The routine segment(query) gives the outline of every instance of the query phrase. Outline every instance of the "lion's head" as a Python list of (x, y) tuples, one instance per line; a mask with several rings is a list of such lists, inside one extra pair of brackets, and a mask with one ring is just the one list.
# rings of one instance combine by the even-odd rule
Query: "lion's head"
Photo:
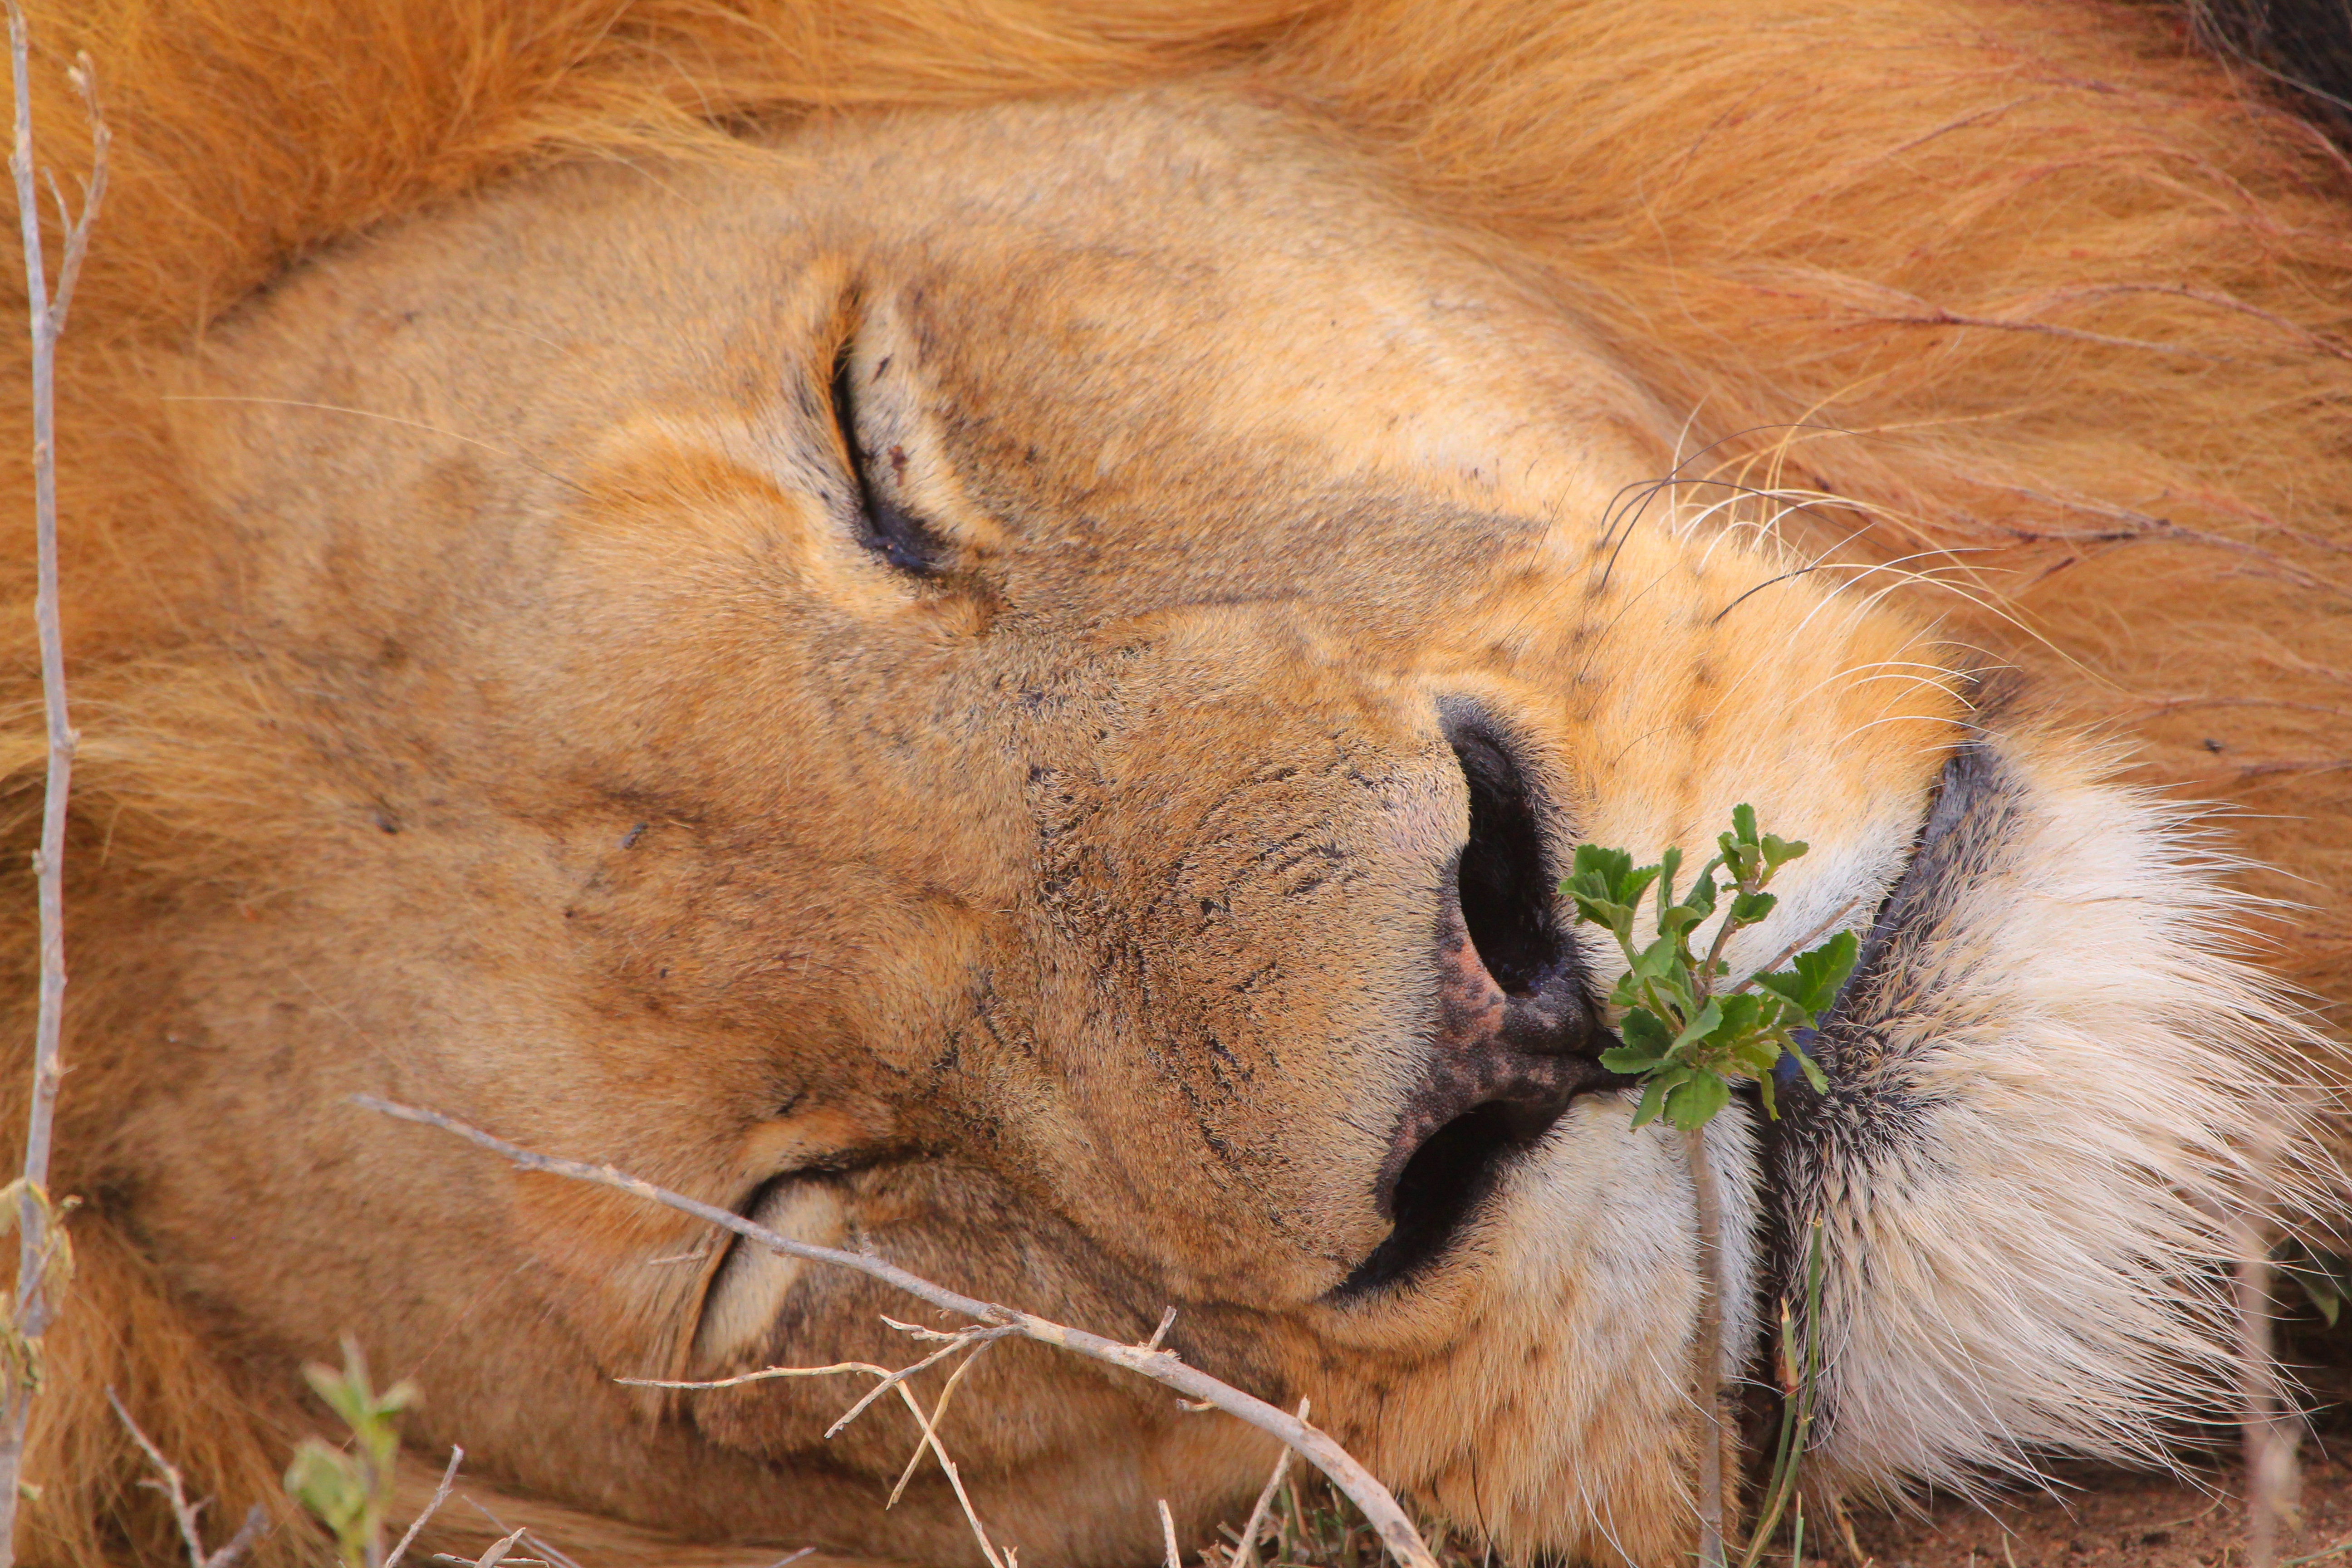
[[(2221, 1269), (2245, 1223), (2310, 1194), (2318, 1156), (2295, 1056), (2319, 1039), (2246, 957), (2230, 845), (2147, 786), (2105, 713), (1919, 496), (1965, 510), (1964, 482), (1921, 470), (1908, 497), (1824, 485), (1853, 419), (1796, 405), (1761, 439), (1631, 336), (1622, 300), (1586, 297), (1414, 184), (1352, 120), (1269, 72), (1102, 94), (736, 124), (728, 144), (528, 170), (338, 241), (89, 395), (132, 411), (68, 454), (115, 453), (122, 574), (141, 585), (93, 691), (76, 1054), (91, 1085), (69, 1108), (99, 1268), (169, 1347), (80, 1351), (184, 1434), (194, 1389), (234, 1389), (248, 1436), (211, 1444), (224, 1490), (306, 1419), (293, 1369), (347, 1333), (428, 1394), (407, 1436), (495, 1487), (669, 1535), (956, 1562), (974, 1550), (943, 1479), (879, 1512), (909, 1434), (878, 1416), (826, 1439), (843, 1385), (799, 1379), (683, 1395), (616, 1382), (907, 1357), (887, 1289), (730, 1245), (667, 1210), (533, 1176), (352, 1108), (355, 1090), (433, 1105), (533, 1147), (614, 1163), (805, 1240), (865, 1247), (957, 1289), (1130, 1338), (1171, 1307), (1183, 1358), (1324, 1424), (1393, 1485), (1510, 1550), (1670, 1562), (1692, 1530), (1693, 1194), (1664, 1129), (1632, 1129), (1624, 1080), (1600, 1066), (1616, 952), (1575, 928), (1556, 887), (1577, 844), (1702, 847), (1739, 801), (1812, 848), (1729, 957), (1750, 968), (1824, 927), (1855, 931), (1864, 959), (1816, 1046), (1832, 1085), (1717, 1122), (1738, 1373), (1791, 1281), (1798, 1226), (1825, 1222), (1829, 1369), (1815, 1474), (1845, 1487), (1969, 1478), (2061, 1448), (2145, 1458), (2228, 1397)], [(1034, 1563), (1153, 1556), (1161, 1496), (1202, 1536), (1264, 1477), (1265, 1440), (1108, 1371), (1005, 1344), (971, 1370), (944, 1430), (983, 1518)], [(2093, 443), (2116, 416), (2033, 409), (1985, 439)]]

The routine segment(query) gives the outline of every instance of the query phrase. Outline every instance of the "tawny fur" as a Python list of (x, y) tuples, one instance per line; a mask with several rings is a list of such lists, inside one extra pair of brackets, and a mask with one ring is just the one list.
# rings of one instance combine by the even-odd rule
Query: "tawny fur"
[[(313, 717), (193, 653), (228, 584), (208, 569), (239, 430), (257, 450), (343, 436), (179, 405), (223, 321), (356, 238), (567, 163), (637, 164), (716, 179), (753, 142), (894, 106), (959, 109), (1197, 82), (1295, 123), (1406, 231), (1573, 318), (1629, 385), (1685, 473), (1840, 498), (1790, 512), (1755, 561), (1734, 541), (1722, 570), (1760, 583), (1783, 548), (1843, 563), (1801, 585), (1837, 636), (1800, 649), (1732, 631), (1676, 651), (1651, 686), (1624, 642), (1609, 652), (1611, 691), (1701, 727), (1728, 689), (1834, 691), (1825, 740), (1882, 722), (1826, 782), (1790, 777), (1828, 752), (1636, 755), (1589, 779), (1591, 836), (1640, 847), (1704, 834), (1723, 800), (1773, 788), (1847, 825), (1810, 833), (1858, 889), (1888, 884), (1881, 794), (1919, 771), (1896, 736), (1962, 721), (1948, 692), (1841, 685), (1855, 659), (2019, 667), (2036, 693), (2016, 754), (2107, 824), (2158, 824), (2165, 809), (2119, 793), (2069, 726), (2095, 725), (2132, 784), (2227, 806), (2197, 864), (2118, 864), (2070, 897), (2184, 898), (2181, 922), (2252, 923), (2271, 970), (2342, 1017), (2352, 986), (2352, 585), (2346, 572), (2352, 179), (2327, 144), (2198, 55), (2162, 12), (2091, 5), (1881, 4), (1050, 6), (70, 3), (34, 6), (41, 156), (71, 176), (83, 142), (62, 63), (89, 48), (116, 135), (112, 191), (67, 341), (61, 395), (68, 634), (83, 750), (72, 858), (75, 962), (58, 1187), (91, 1193), (81, 1279), (55, 1340), (26, 1529), (37, 1562), (159, 1561), (170, 1538), (102, 1405), (113, 1385), (226, 1520), (270, 1491), (302, 1410), (276, 1347), (240, 1342), (234, 1311), (166, 1277), (107, 1215), (136, 1213), (141, 1194), (99, 1189), (134, 1160), (114, 1114), (178, 1047), (140, 935), (204, 909), (267, 923), (304, 888), (299, 846), (320, 784), (256, 768), (245, 739), (298, 733)], [(2262, 1151), (2200, 1142), (2296, 1121), (2256, 1050), (2179, 1018), (2170, 1061), (2191, 1108), (2134, 1102), (2113, 1147), (2051, 1127), (2050, 1161), (2182, 1163), (2139, 1217), (2189, 1294), (2231, 1206), (2263, 1201)], [(1837, 1461), (1856, 1482), (2017, 1458), (1975, 1436), (1920, 1440), (1922, 1412), (1982, 1394), (1991, 1408), (1951, 1428), (2096, 1446), (2123, 1385), (2113, 1364), (2077, 1409), (1921, 1378), (1843, 1434)], [(625, 520), (741, 501), (738, 436), (709, 410), (656, 411), (598, 455), (599, 517)], [(1441, 1508), (1523, 1542), (1562, 1528), (1533, 1473), (1497, 1482), (1437, 1417), (1368, 1441)], [(583, 1300), (612, 1260), (692, 1237), (616, 1205), (551, 1193), (526, 1217), (546, 1236), (573, 1236)], [(2211, 932), (2189, 931), (2170, 952), (2133, 953), (2277, 1038), (2321, 1048), (2257, 978), (2209, 958)], [(1600, 1403), (1507, 1412), (1515, 1433), (1584, 1432), (1597, 1492), (1637, 1485), (1648, 1412)], [(6, 618), (8, 830), (28, 845), (41, 760), (29, 615)], [(1452, 659), (1539, 668), (1567, 632), (1503, 590), (1465, 613)], [(1203, 1481), (1200, 1523), (1263, 1454), (1172, 1428), (1153, 1462)], [(1850, 1302), (1847, 1365), (1909, 1356), (1919, 1333)], [(1588, 1549), (1662, 1556), (1671, 1535), (1592, 1505)], [(2058, 1233), (2024, 1237), (2054, 1268), (1986, 1307), (1987, 1335), (2036, 1289), (2066, 1299)], [(1637, 581), (1680, 578), (1700, 544), (1643, 540)], [(1507, 1310), (1538, 1317), (1610, 1276), (1535, 1283)], [(30, 598), (29, 510), (18, 502), (7, 597)], [(2151, 1375), (2184, 1321), (2156, 1313), (2137, 1340)], [(1912, 1232), (1856, 1257), (1934, 1272)], [(30, 976), (29, 897), (10, 902), (14, 973)], [(638, 1326), (594, 1306), (575, 1331), (618, 1344)], [(1150, 1542), (1141, 1491), (1105, 1551)], [(1132, 1420), (1129, 1398), (1075, 1379), (1108, 1423)], [(8, 443), (0, 494), (27, 496), (23, 439)], [(2096, 987), (2066, 1026), (2102, 1040)], [(1627, 1352), (1671, 1362), (1680, 1342), (1665, 1329)], [(614, 560), (669, 552), (614, 528)], [(1591, 499), (1548, 479), (1513, 481), (1554, 503)], [(332, 1287), (379, 1295), (400, 1288), (396, 1269)], [(2260, 905), (2187, 892), (2223, 875)], [(1884, 589), (1904, 618), (1876, 621), (1853, 606)], [(507, 448), (516, 430), (473, 423), (459, 437)], [(285, 1563), (309, 1550), (289, 1529), (264, 1548)], [(599, 1479), (577, 1488), (572, 1520), (597, 1511)], [(21, 426), (25, 380), (11, 363), (5, 396)], [(965, 932), (921, 931), (950, 963)], [(1711, 615), (1728, 593), (1678, 586)], [(1501, 1361), (1464, 1383), (1508, 1385)], [(2046, 854), (2081, 866), (2055, 827)], [(936, 1552), (962, 1551), (944, 1514)]]

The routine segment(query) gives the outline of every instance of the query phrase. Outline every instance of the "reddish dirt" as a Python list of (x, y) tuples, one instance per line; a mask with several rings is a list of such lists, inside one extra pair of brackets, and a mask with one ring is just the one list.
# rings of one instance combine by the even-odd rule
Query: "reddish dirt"
[[(2061, 1470), (2054, 1477), (2060, 1493), (2012, 1496), (1983, 1508), (1956, 1500), (1935, 1500), (1912, 1517), (1857, 1514), (1853, 1521), (1856, 1541), (1871, 1568), (2242, 1568), (2246, 1519), (2236, 1474), (2223, 1469), (2202, 1478), (2204, 1485), (2089, 1469)], [(2339, 1433), (2303, 1447), (2302, 1526), (2282, 1543), (2280, 1568), (2300, 1560), (2318, 1568), (2352, 1568), (2352, 1440)], [(1814, 1534), (1809, 1521), (1808, 1568), (1842, 1568), (1845, 1554)]]

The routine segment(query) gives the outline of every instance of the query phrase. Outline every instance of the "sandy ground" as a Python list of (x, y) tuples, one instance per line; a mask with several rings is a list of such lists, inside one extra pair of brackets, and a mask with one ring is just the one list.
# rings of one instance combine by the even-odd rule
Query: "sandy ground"
[[(2061, 1496), (2036, 1494), (1995, 1502), (1989, 1510), (1955, 1500), (1932, 1502), (1916, 1517), (1855, 1516), (1856, 1541), (1873, 1568), (2238, 1568), (2244, 1563), (2244, 1513), (2236, 1474), (2223, 1471), (2203, 1478), (2204, 1485), (2080, 1469), (2060, 1472)], [(2352, 1568), (2352, 1438), (2339, 1432), (2303, 1446), (2303, 1527), (2283, 1544), (2281, 1566), (2299, 1561), (2322, 1568)], [(1827, 1568), (1841, 1568), (1846, 1558), (1831, 1542), (1809, 1538), (1806, 1555)]]

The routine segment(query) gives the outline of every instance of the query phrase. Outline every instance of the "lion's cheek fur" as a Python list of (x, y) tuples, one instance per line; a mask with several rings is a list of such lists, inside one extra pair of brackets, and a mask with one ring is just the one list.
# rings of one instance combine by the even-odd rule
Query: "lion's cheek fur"
[(2228, 864), (2179, 808), (2102, 781), (2095, 752), (2029, 731), (1983, 749), (1975, 804), (1935, 849), (1942, 887), (1909, 904), (1889, 959), (1822, 1043), (1837, 1087), (1793, 1111), (1772, 1173), (1790, 1235), (1817, 1215), (1824, 1226), (1822, 1473), (1864, 1490), (1917, 1477), (1967, 1488), (1988, 1472), (2030, 1470), (2038, 1453), (2062, 1447), (2147, 1463), (2196, 1424), (2228, 1418), (2240, 1376), (2227, 1302), (2228, 1264), (2246, 1254), (2253, 1215), (2336, 1181), (2297, 1134), (2316, 1104), (2292, 1084), (2294, 1051), (2317, 1048), (2308, 1023), (2225, 940), (2247, 904), (2220, 880)]

